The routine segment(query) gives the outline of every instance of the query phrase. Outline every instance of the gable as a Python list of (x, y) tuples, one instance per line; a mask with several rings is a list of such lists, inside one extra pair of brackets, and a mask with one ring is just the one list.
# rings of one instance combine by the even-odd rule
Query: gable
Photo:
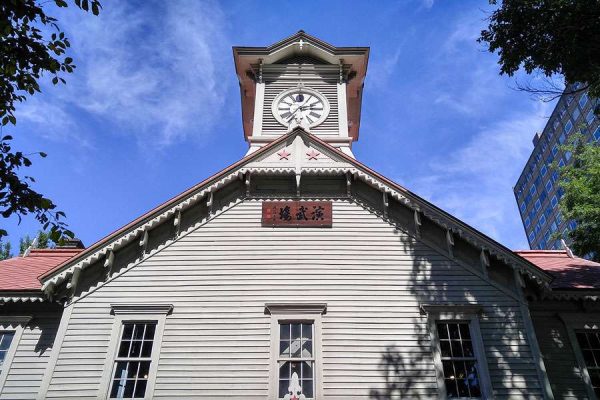
[(475, 261), (487, 266), (494, 264), (517, 270), (539, 284), (545, 284), (550, 278), (498, 244), (399, 186), (393, 183), (310, 134), (299, 129), (280, 138), (203, 183), (191, 189), (97, 244), (42, 278), (47, 293), (60, 292), (62, 296), (70, 297), (81, 272), (92, 265), (104, 267), (104, 279), (109, 278), (117, 261), (124, 259), (119, 255), (127, 245), (136, 250), (126, 260), (139, 259), (151, 255), (165, 245), (210, 220), (230, 206), (247, 198), (256, 198), (323, 196), (352, 199), (415, 237), (423, 236), (433, 245), (453, 257), (460, 257), (471, 266)]

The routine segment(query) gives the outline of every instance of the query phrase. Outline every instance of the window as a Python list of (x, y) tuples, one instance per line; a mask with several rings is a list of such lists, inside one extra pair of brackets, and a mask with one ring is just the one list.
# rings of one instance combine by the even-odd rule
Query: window
[(573, 128), (573, 123), (569, 120), (565, 125), (565, 131), (568, 135), (570, 133)]
[(538, 211), (540, 210), (541, 206), (540, 198), (539, 200), (538, 198), (535, 202), (535, 210)]
[(589, 124), (591, 124), (595, 117), (593, 109), (590, 109), (586, 115), (586, 122)]
[(326, 309), (326, 304), (305, 304), (297, 305), (275, 304), (265, 304), (266, 313), (271, 315), (271, 365), (269, 393), (268, 399), (299, 398), (303, 395), (307, 399), (322, 398), (322, 393), (319, 385), (320, 379), (320, 337), (321, 315)]
[(529, 190), (529, 192), (532, 196), (536, 193), (536, 189), (535, 185), (532, 185)]
[(581, 330), (576, 332), (576, 338), (582, 353), (586, 368), (591, 379), (591, 383), (596, 396), (600, 398), (600, 332), (596, 330)]
[(157, 322), (153, 321), (151, 322), (127, 322), (123, 324), (121, 338), (118, 353), (116, 358), (110, 393), (110, 398), (121, 399), (144, 398), (148, 381), (152, 352)]
[(572, 113), (572, 121), (576, 122), (581, 114), (581, 112), (579, 108), (575, 107)]
[(541, 176), (545, 176), (547, 172), (547, 168), (546, 165), (543, 165), (540, 170)]
[(7, 378), (7, 377), (25, 326), (27, 325), (31, 318), (29, 317), (5, 317), (6, 319), (0, 320), (0, 392)]
[(568, 95), (567, 98), (567, 105), (570, 105), (572, 102), (574, 98), (574, 96), (572, 95)]
[(474, 398), (478, 399), (490, 397), (490, 390), (489, 377), (483, 344), (479, 328), (478, 315), (482, 308), (477, 305), (455, 305), (421, 305), (421, 309), (427, 313), (431, 337), (438, 387), (444, 391), (440, 394), (440, 398)]
[(532, 232), (530, 232), (528, 236), (529, 240), (529, 242), (533, 242), (535, 238), (535, 234), (532, 230)]
[(600, 126), (598, 126), (595, 131), (594, 130), (593, 136), (596, 141), (600, 141)]
[(552, 187), (553, 187), (552, 182), (551, 180), (548, 180), (545, 185), (546, 191), (549, 192), (551, 191)]
[(2, 374), (4, 361), (8, 358), (7, 356), (12, 342), (14, 337), (15, 333), (14, 331), (0, 331), (0, 374)]
[(552, 149), (552, 155), (555, 156), (558, 152), (558, 148), (555, 144)]
[(475, 355), (468, 322), (454, 322), (438, 321), (436, 324), (439, 341), (441, 357), (446, 393), (449, 398), (477, 398), (481, 397), (481, 390), (479, 376), (477, 369), (477, 360)]
[(553, 126), (552, 124), (554, 130), (556, 130), (556, 128), (557, 128), (559, 124), (559, 120), (557, 118), (555, 121), (554, 119)]
[(531, 224), (530, 219), (531, 218), (527, 217), (524, 222), (525, 227), (528, 228), (530, 225)]
[(555, 208), (558, 203), (557, 197), (555, 196), (554, 195), (551, 199), (550, 205), (551, 203), (552, 208)]
[(587, 103), (588, 99), (588, 95), (589, 94), (585, 93), (580, 97), (579, 102), (579, 106), (582, 108), (584, 108)]
[(545, 215), (542, 214), (540, 217), (539, 223), (542, 227), (546, 222), (546, 218)]
[(298, 396), (302, 394), (307, 398), (314, 398), (314, 365), (315, 361), (313, 347), (313, 321), (299, 321), (294, 322), (279, 322), (279, 355), (277, 361), (279, 369), (278, 384), (278, 398), (283, 398), (287, 395), (294, 395)]
[(112, 333), (109, 345), (114, 353), (107, 356), (105, 361), (99, 398), (118, 399), (149, 399), (153, 397), (155, 379), (163, 333), (167, 315), (171, 313), (173, 306), (169, 304), (113, 304), (111, 312), (114, 316)]
[(526, 208), (526, 205), (523, 201), (520, 206), (520, 210), (522, 213), (525, 212)]

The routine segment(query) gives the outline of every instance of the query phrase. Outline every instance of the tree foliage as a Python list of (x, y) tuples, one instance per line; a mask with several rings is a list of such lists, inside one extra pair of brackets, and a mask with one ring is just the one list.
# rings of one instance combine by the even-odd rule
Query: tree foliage
[(0, 240), (0, 261), (8, 259), (12, 257), (12, 253), (11, 244), (10, 242), (1, 242)]
[(39, 231), (36, 237), (32, 239), (28, 234), (24, 237), (20, 238), (19, 243), (19, 254), (23, 255), (28, 248), (33, 245), (35, 240), (35, 249), (43, 249), (52, 248), (56, 245), (50, 240), (50, 236), (49, 232)]
[(576, 221), (577, 226), (567, 234), (572, 241), (572, 247), (576, 254), (589, 257), (596, 261), (600, 261), (600, 146), (585, 143), (582, 135), (575, 135), (562, 150), (572, 153), (572, 163), (559, 169), (559, 185), (564, 190), (564, 194), (559, 203), (564, 219)]
[[(32, 213), (42, 225), (44, 230), (49, 229), (51, 238), (56, 241), (63, 236), (72, 236), (72, 232), (68, 231), (64, 222), (64, 213), (56, 210), (56, 205), (49, 199), (34, 190), (30, 185), (35, 181), (32, 177), (20, 175), (20, 168), (31, 166), (32, 160), (26, 155), (11, 148), (12, 136), (5, 131), (16, 124), (15, 110), (18, 103), (25, 101), (27, 97), (41, 91), (40, 80), (49, 76), (54, 85), (67, 83), (63, 76), (74, 71), (73, 59), (65, 54), (71, 43), (59, 27), (55, 18), (47, 14), (47, 7), (68, 7), (67, 0), (1, 0), (0, 5), (0, 123), (5, 134), (0, 141), (0, 214), (6, 219), (16, 214), (20, 221), (21, 216)], [(97, 15), (100, 9), (99, 0), (73, 0), (76, 7)], [(0, 238), (8, 233), (4, 230), (0, 229)], [(44, 153), (40, 152), (36, 155), (45, 157)]]
[[(500, 6), (490, 15), (488, 28), (482, 31), (478, 42), (487, 43), (490, 52), (497, 52), (499, 56), (500, 73), (510, 76), (522, 68), (529, 74), (538, 70), (548, 77), (558, 74), (563, 76), (568, 83), (580, 82), (585, 84), (576, 90), (589, 89), (591, 97), (600, 97), (600, 1), (596, 0), (503, 0)], [(490, 0), (490, 4), (497, 4), (497, 0)]]

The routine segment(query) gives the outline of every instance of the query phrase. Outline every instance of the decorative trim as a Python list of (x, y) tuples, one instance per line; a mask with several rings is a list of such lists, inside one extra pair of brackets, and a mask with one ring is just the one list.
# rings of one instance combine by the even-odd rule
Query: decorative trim
[[(419, 212), (450, 232), (457, 235), (471, 244), (480, 248), (485, 247), (488, 252), (530, 278), (548, 292), (551, 276), (537, 269), (525, 260), (480, 234), (438, 209), (399, 187), (393, 186), (363, 166), (352, 164), (355, 160), (334, 148), (335, 154), (342, 158), (336, 161), (348, 164), (342, 166), (318, 167), (302, 168), (301, 174), (349, 174), (355, 179), (359, 178), (366, 183), (381, 191), (386, 191), (389, 197), (396, 200), (410, 208)], [(110, 251), (114, 251), (124, 246), (133, 239), (138, 237), (145, 231), (164, 221), (175, 213), (188, 207), (231, 181), (248, 172), (260, 174), (293, 174), (298, 172), (294, 167), (249, 167), (248, 163), (257, 161), (251, 157), (242, 165), (232, 172), (222, 175), (215, 180), (173, 205), (109, 243), (68, 267), (44, 279), (42, 289), (46, 294), (50, 294), (57, 285), (70, 278), (76, 266), (85, 268), (107, 255)], [(307, 135), (303, 130), (299, 129), (279, 138), (277, 143), (290, 139), (295, 135), (299, 137)], [(330, 152), (332, 147), (315, 137), (309, 135), (305, 140), (311, 140)], [(213, 216), (212, 212), (209, 218)]]
[(443, 315), (447, 317), (449, 315), (453, 315), (457, 316), (464, 315), (480, 315), (483, 311), (483, 306), (478, 304), (454, 304), (449, 303), (445, 304), (422, 304), (419, 306), (421, 314), (432, 315)]
[(265, 303), (265, 314), (268, 315), (299, 314), (319, 314), (321, 315), (326, 314), (327, 308), (327, 303), (308, 303), (304, 304), (298, 303)]
[(111, 314), (115, 315), (146, 314), (162, 314), (167, 315), (171, 313), (174, 307), (172, 304), (111, 304)]
[(47, 299), (41, 291), (39, 294), (32, 294), (30, 293), (26, 294), (22, 294), (16, 293), (9, 295), (0, 295), (0, 305), (7, 303), (19, 303), (19, 302), (23, 303), (32, 302), (30, 303), (38, 302), (42, 303), (43, 302), (47, 302)]

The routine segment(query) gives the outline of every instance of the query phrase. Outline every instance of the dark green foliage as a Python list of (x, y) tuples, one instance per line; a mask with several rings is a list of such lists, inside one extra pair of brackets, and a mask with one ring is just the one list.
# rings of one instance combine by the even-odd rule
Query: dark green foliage
[[(68, 7), (66, 0), (0, 0), (0, 123), (4, 130), (16, 124), (15, 105), (25, 100), (27, 96), (40, 92), (39, 80), (46, 76), (52, 77), (52, 84), (66, 83), (63, 75), (73, 72), (75, 66), (71, 57), (66, 56), (66, 52), (70, 44), (68, 39), (58, 26), (56, 19), (46, 13), (48, 7)], [(44, 230), (49, 229), (51, 238), (56, 241), (63, 236), (73, 236), (61, 219), (65, 214), (56, 210), (53, 202), (31, 188), (30, 184), (34, 182), (33, 178), (19, 175), (19, 168), (31, 166), (31, 160), (21, 152), (15, 151), (10, 146), (11, 135), (5, 134), (0, 143), (0, 213), (5, 219), (15, 215), (20, 217), (31, 212), (42, 225)], [(85, 11), (91, 10), (93, 14), (98, 15), (100, 8), (99, 0), (74, 0), (75, 6)], [(8, 233), (4, 230), (0, 229), (0, 238)], [(37, 155), (45, 157), (40, 151)]]
[[(488, 44), (490, 52), (497, 52), (500, 57), (499, 61), (501, 73), (511, 76), (522, 67), (528, 74), (539, 70), (548, 77), (558, 74), (563, 75), (566, 81), (570, 83), (580, 82), (585, 84), (578, 90), (585, 90), (588, 86), (591, 97), (600, 97), (600, 1), (596, 0), (504, 0), (496, 11), (490, 16), (488, 29), (482, 31), (479, 40)], [(497, 0), (490, 0), (490, 4), (497, 4)]]
[(569, 238), (573, 241), (572, 247), (575, 253), (582, 256), (587, 256), (596, 261), (600, 261), (600, 146), (592, 144), (585, 144), (581, 135), (575, 135), (563, 149), (572, 153), (573, 163), (560, 169), (560, 187), (564, 189), (564, 194), (560, 201), (560, 209), (565, 219), (577, 222), (577, 227), (568, 233)]

